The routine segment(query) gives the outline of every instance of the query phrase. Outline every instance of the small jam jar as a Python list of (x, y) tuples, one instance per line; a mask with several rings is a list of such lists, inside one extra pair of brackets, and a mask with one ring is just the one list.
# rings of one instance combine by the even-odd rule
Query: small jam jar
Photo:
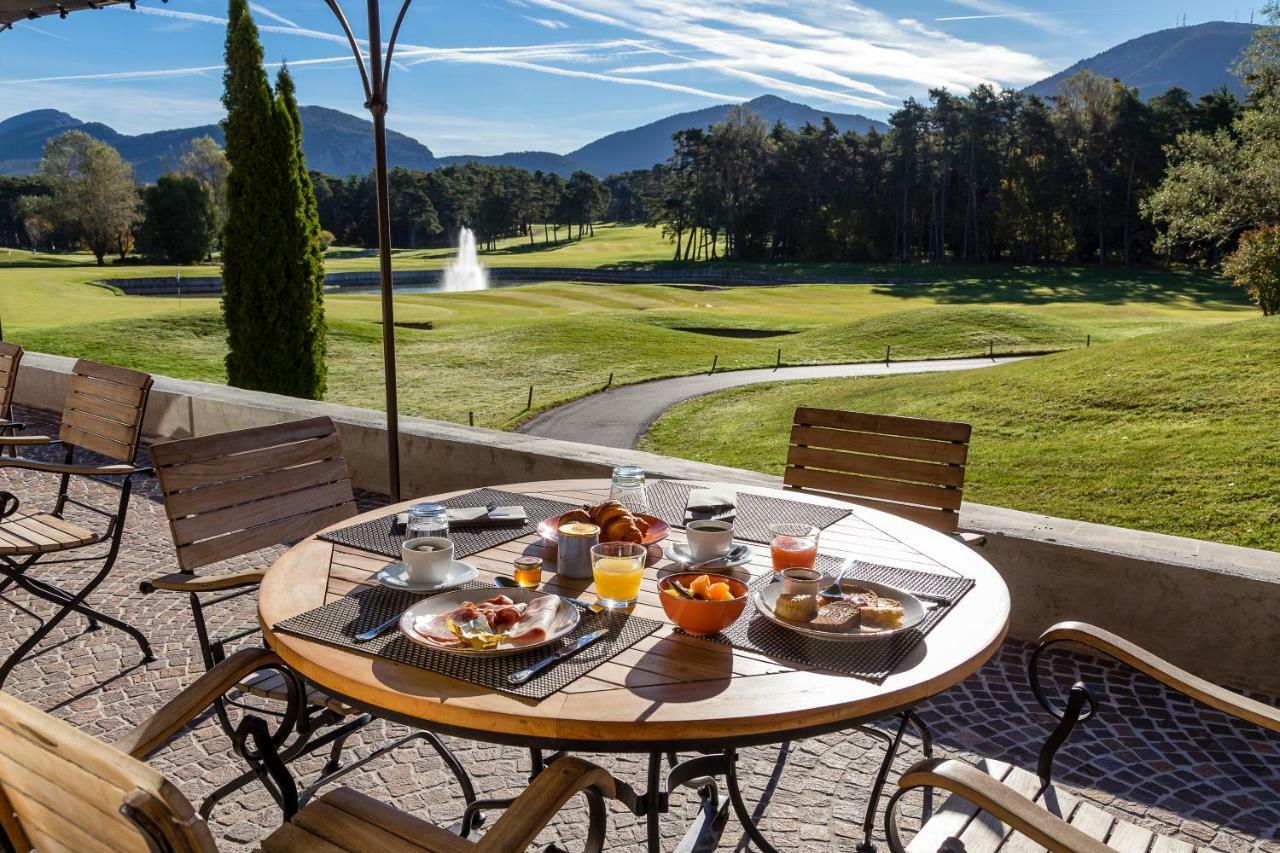
[(513, 579), (520, 588), (536, 588), (541, 582), (543, 561), (540, 557), (529, 555), (523, 555), (513, 560)]

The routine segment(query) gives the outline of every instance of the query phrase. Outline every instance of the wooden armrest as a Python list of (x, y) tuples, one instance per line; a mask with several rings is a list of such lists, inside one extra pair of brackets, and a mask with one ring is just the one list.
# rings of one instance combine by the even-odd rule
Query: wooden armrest
[(19, 458), (0, 457), (0, 468), (14, 468), (27, 469), (45, 473), (96, 476), (106, 476), (127, 475), (143, 471), (130, 464), (82, 465), (55, 463)]
[(1227, 690), (1178, 667), (1120, 636), (1086, 623), (1069, 621), (1056, 624), (1045, 631), (1038, 639), (1040, 646), (1053, 643), (1068, 642), (1080, 643), (1103, 653), (1208, 706), (1275, 732), (1280, 732), (1280, 709)]
[(133, 757), (142, 760), (165, 744), (169, 739), (252, 672), (273, 665), (284, 666), (279, 657), (269, 649), (253, 648), (238, 651), (217, 664), (176, 696), (150, 718), (116, 741), (114, 746)]
[(617, 797), (613, 777), (604, 769), (578, 758), (570, 756), (558, 759), (537, 775), (526, 789), (476, 844), (476, 853), (507, 853), (526, 850), (545, 826), (554, 818), (566, 801), (579, 792), (593, 787), (609, 798)]
[(1114, 853), (1106, 845), (1066, 822), (974, 766), (955, 759), (931, 759), (917, 763), (907, 770), (899, 781), (900, 789), (907, 790), (923, 787), (939, 788), (956, 794), (1038, 844), (1056, 853)]
[(202, 577), (194, 574), (174, 573), (140, 582), (140, 591), (147, 594), (160, 590), (193, 593), (223, 591), (260, 584), (267, 571), (267, 567), (260, 567), (249, 571), (213, 577)]
[[(56, 443), (54, 440), (47, 436), (32, 435), (34, 436), (0, 436), (0, 446), (20, 446), (47, 445)], [(8, 426), (11, 422), (5, 422)]]

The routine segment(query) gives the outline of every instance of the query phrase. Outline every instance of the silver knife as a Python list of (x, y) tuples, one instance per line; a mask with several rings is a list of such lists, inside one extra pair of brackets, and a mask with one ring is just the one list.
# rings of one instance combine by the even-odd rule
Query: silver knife
[(571, 643), (566, 645), (549, 656), (538, 661), (524, 669), (508, 676), (508, 682), (513, 685), (521, 685), (527, 682), (536, 674), (552, 664), (569, 657), (584, 649), (607, 634), (607, 629), (600, 629), (584, 635)]

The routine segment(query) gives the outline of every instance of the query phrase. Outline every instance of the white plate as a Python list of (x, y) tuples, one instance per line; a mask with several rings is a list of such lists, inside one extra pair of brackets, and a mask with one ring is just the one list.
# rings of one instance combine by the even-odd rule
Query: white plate
[(455, 608), (465, 601), (482, 602), (501, 593), (517, 603), (527, 603), (550, 594), (530, 589), (508, 588), (460, 590), (431, 597), (409, 608), (402, 616), (399, 625), (402, 634), (411, 641), (434, 651), (474, 657), (502, 657), (557, 644), (578, 625), (580, 614), (578, 608), (554, 596), (559, 602), (556, 618), (546, 639), (538, 643), (520, 646), (510, 646), (484, 650), (467, 647), (459, 648), (448, 648), (440, 646), (421, 636), (412, 628), (417, 617), (444, 613)]
[[(680, 571), (685, 571), (689, 565), (699, 562), (694, 558), (688, 545), (684, 543), (671, 543), (663, 551), (664, 557), (677, 565)], [(747, 550), (745, 556), (738, 560), (727, 562), (722, 560), (703, 566), (700, 570), (713, 573), (746, 565), (757, 555), (756, 550), (748, 543), (734, 541), (730, 547), (744, 546)]]
[[(808, 637), (837, 642), (848, 642), (892, 636), (914, 628), (924, 620), (927, 611), (923, 603), (908, 592), (878, 583), (850, 578), (845, 578), (845, 584), (867, 588), (886, 598), (897, 600), (904, 607), (904, 616), (899, 626), (891, 629), (864, 628), (859, 632), (835, 632), (823, 631), (783, 619), (776, 614), (774, 609), (777, 598), (781, 591), (782, 583), (770, 583), (753, 594), (752, 601), (757, 611), (767, 619), (780, 626)], [(824, 587), (830, 583), (829, 579), (823, 578)]]
[(405, 566), (402, 562), (391, 563), (377, 573), (376, 578), (382, 585), (390, 588), (412, 592), (440, 592), (453, 589), (474, 579), (478, 574), (477, 568), (463, 561), (453, 560), (450, 566), (450, 574), (444, 581), (416, 583), (409, 580)]

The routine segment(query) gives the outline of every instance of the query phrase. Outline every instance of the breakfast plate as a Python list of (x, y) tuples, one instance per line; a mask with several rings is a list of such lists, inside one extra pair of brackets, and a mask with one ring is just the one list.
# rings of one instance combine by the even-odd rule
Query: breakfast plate
[[(503, 657), (556, 644), (579, 624), (580, 610), (558, 596), (530, 589), (494, 588), (462, 590), (437, 595), (417, 603), (404, 612), (399, 624), (400, 631), (408, 640), (433, 651), (475, 657)], [(483, 649), (469, 644), (449, 626), (460, 623), (470, 636), (488, 639), (500, 637), (492, 646)], [(490, 635), (472, 628), (488, 621)]]
[(441, 582), (414, 582), (409, 580), (406, 568), (402, 562), (390, 563), (376, 574), (376, 578), (380, 584), (389, 588), (412, 592), (442, 592), (454, 589), (478, 577), (478, 569), (470, 564), (459, 560), (452, 560), (449, 575)]
[(811, 627), (808, 623), (786, 619), (776, 613), (777, 600), (782, 591), (782, 583), (770, 583), (759, 589), (752, 595), (752, 602), (758, 612), (768, 620), (784, 628), (808, 637), (835, 642), (852, 642), (874, 638), (890, 637), (912, 629), (924, 621), (927, 611), (923, 602), (910, 593), (884, 584), (854, 579), (843, 579), (841, 586), (844, 592), (850, 591), (854, 588), (869, 589), (880, 597), (897, 601), (904, 611), (897, 626), (881, 628), (861, 625), (855, 630), (845, 631), (834, 631)]
[[(654, 516), (641, 513), (637, 517), (644, 519), (649, 525), (641, 544), (650, 545), (666, 539), (669, 534), (670, 528), (668, 523)], [(537, 528), (537, 532), (546, 542), (555, 543), (558, 539), (558, 531), (560, 524), (560, 516), (553, 516), (541, 522)]]

